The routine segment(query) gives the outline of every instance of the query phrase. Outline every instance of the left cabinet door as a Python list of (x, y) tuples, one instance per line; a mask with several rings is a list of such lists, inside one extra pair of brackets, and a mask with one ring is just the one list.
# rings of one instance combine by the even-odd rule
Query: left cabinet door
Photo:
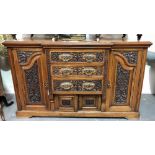
[(18, 100), (21, 107), (21, 110), (44, 110), (48, 108), (48, 89), (47, 76), (46, 61), (46, 57), (42, 49), (38, 48), (31, 48), (33, 49), (27, 48), (19, 48), (17, 49), (13, 49), (11, 52), (11, 60), (13, 57), (13, 61), (10, 63), (13, 63), (15, 74), (13, 74), (14, 78), (14, 84), (18, 84), (18, 91), (18, 95), (17, 95), (20, 99)]

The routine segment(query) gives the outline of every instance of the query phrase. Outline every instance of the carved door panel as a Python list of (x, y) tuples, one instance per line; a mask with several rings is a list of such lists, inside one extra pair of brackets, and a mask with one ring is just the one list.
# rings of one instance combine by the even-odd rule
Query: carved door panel
[(13, 50), (14, 60), (15, 60), (16, 70), (17, 82), (19, 86), (19, 92), (21, 93), (20, 98), (20, 99), (22, 103), (22, 109), (38, 110), (42, 110), (47, 108), (48, 106), (48, 91), (47, 86), (48, 88), (47, 80), (46, 61), (46, 57), (44, 53), (43, 54), (42, 49), (38, 49), (36, 48), (32, 49), (28, 49), (24, 48), (26, 49), (19, 49)]
[(136, 92), (137, 83), (139, 71), (137, 66), (139, 65), (138, 63), (138, 59), (140, 59), (141, 53), (137, 50), (118, 50), (120, 51), (115, 50), (110, 53), (109, 67), (110, 65), (111, 70), (109, 70), (108, 76), (110, 84), (110, 88), (107, 88), (107, 96), (106, 107), (106, 111), (123, 111), (127, 112), (130, 111), (134, 111), (136, 104), (135, 98)]

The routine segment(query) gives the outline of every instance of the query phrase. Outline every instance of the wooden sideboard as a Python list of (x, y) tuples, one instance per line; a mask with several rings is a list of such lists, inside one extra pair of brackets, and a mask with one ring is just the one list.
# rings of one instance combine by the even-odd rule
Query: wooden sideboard
[(139, 109), (141, 93), (147, 52), (148, 47), (152, 44), (149, 42), (72, 42), (55, 42), (42, 40), (38, 41), (30, 40), (26, 41), (7, 41), (3, 43), (8, 49), (12, 73), (16, 95), (17, 105), (18, 107), (17, 116), (27, 117), (38, 116), (76, 117), (114, 117), (137, 118), (140, 116)]

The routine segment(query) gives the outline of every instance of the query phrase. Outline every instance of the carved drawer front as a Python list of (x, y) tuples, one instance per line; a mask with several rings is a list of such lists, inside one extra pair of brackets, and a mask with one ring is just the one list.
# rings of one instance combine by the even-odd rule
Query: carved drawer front
[(52, 68), (52, 72), (51, 72), (53, 76), (70, 76), (79, 75), (90, 76), (95, 75), (99, 76), (103, 74), (103, 66), (84, 66), (86, 67), (80, 66), (76, 67), (64, 66), (66, 67), (62, 66), (53, 66)]
[(100, 52), (96, 51), (97, 52), (51, 52), (51, 58), (50, 56), (51, 62), (103, 62), (104, 60), (104, 54), (105, 54), (104, 52)]
[(53, 86), (54, 91), (101, 91), (102, 89), (102, 80), (53, 80)]
[(74, 96), (70, 95), (69, 96), (65, 95), (58, 95), (60, 96), (56, 95), (55, 98), (55, 110), (64, 111), (77, 111), (78, 103), (78, 97), (75, 95), (76, 96), (72, 95)]
[(80, 95), (79, 98), (79, 109), (82, 110), (100, 110), (101, 108), (101, 96), (99, 95), (90, 95), (92, 96), (88, 95)]

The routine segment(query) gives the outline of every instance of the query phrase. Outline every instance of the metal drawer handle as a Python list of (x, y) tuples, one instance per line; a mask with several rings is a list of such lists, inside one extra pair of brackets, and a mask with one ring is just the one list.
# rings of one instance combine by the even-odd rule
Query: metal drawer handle
[(59, 59), (63, 61), (67, 62), (73, 58), (73, 55), (69, 54), (62, 53), (64, 54), (59, 55)]
[(64, 82), (60, 84), (60, 87), (65, 90), (70, 90), (73, 86), (74, 85), (70, 82)]
[(95, 87), (95, 83), (91, 82), (85, 82), (84, 84), (83, 82), (82, 88), (86, 90), (91, 90)]
[(65, 76), (71, 75), (73, 73), (73, 69), (69, 68), (61, 68), (60, 71), (61, 74)]
[(95, 69), (92, 67), (86, 67), (82, 69), (82, 73), (88, 76), (95, 74), (96, 74), (96, 69)]
[(84, 54), (83, 57), (83, 59), (87, 61), (87, 62), (91, 62), (95, 60), (96, 59), (96, 55), (92, 54)]

